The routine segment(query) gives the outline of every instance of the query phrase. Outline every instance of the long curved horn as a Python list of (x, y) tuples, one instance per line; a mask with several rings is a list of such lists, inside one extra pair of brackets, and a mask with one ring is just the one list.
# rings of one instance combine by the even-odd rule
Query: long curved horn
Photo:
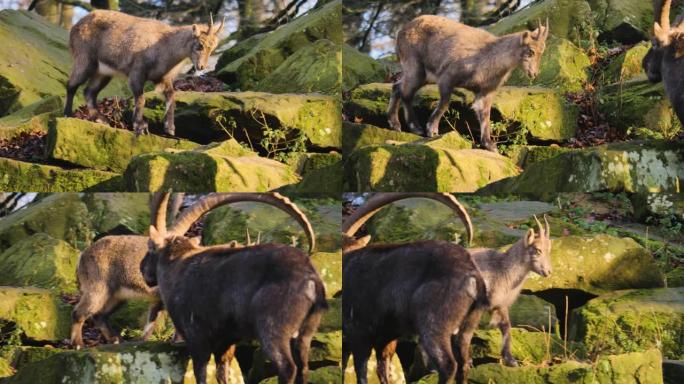
[(670, 29), (670, 16), (671, 0), (665, 0), (662, 6), (660, 14), (660, 24), (663, 29), (666, 33), (669, 33)]
[(167, 217), (170, 217), (172, 221), (176, 218), (178, 214), (183, 203), (185, 193), (173, 193), (170, 199), (168, 208)]
[(178, 235), (183, 235), (191, 226), (196, 221), (205, 213), (217, 207), (228, 204), (247, 201), (265, 203), (280, 209), (288, 214), (296, 220), (304, 230), (309, 242), (309, 253), (313, 252), (315, 248), (315, 235), (311, 225), (304, 213), (293, 203), (286, 197), (276, 193), (214, 193), (203, 198), (183, 211), (177, 219), (169, 232)]
[(468, 245), (472, 242), (473, 236), (473, 229), (471, 220), (464, 207), (453, 195), (446, 193), (377, 193), (370, 198), (358, 209), (343, 222), (342, 227), (343, 234), (351, 237), (378, 211), (386, 205), (399, 200), (410, 198), (425, 198), (438, 201), (448, 206), (456, 212), (466, 227)]
[(157, 230), (162, 233), (166, 233), (166, 215), (168, 203), (171, 194), (167, 192), (165, 193), (158, 193), (153, 194), (151, 199), (150, 206), (151, 216), (150, 214), (151, 221)]

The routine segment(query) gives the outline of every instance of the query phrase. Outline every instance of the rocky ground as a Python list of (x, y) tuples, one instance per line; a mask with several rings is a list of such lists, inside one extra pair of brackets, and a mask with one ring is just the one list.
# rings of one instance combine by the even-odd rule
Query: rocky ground
[[(479, 149), (479, 126), (470, 106), (474, 94), (457, 88), (452, 96), (452, 103), (440, 126), (441, 137), (431, 140), (389, 130), (386, 116), (391, 80), (401, 76), (394, 56), (376, 60), (359, 53), (345, 57), (345, 65), (360, 69), (357, 84), (344, 93), (343, 114), (346, 121), (343, 126), (344, 191), (453, 191), (491, 193), (523, 193), (540, 196), (547, 192), (610, 191), (680, 193), (679, 182), (684, 175), (684, 133), (665, 96), (662, 84), (649, 84), (641, 68), (641, 60), (649, 48), (649, 35), (653, 21), (651, 3), (644, 1), (542, 0), (513, 14), (488, 27), (491, 32), (503, 34), (537, 26), (537, 20), (549, 19), (551, 33), (542, 60), (539, 76), (534, 80), (527, 79), (518, 68), (495, 97), (492, 113), (493, 126), (501, 156)], [(419, 120), (425, 122), (437, 103), (438, 95), (435, 86), (426, 86), (418, 94), (415, 104)]]
[(75, 118), (61, 118), (65, 93), (65, 83), (72, 66), (67, 46), (67, 31), (50, 24), (32, 12), (2, 10), (0, 14), (0, 116), (0, 190), (33, 191), (145, 191), (169, 188), (191, 192), (224, 191), (263, 191), (279, 189), (301, 193), (337, 194), (341, 189), (341, 151), (340, 93), (343, 85), (341, 51), (341, 5), (339, 1), (322, 2), (314, 9), (271, 32), (256, 35), (233, 46), (226, 40), (218, 47), (216, 71), (198, 76), (183, 76), (176, 80), (176, 138), (163, 135), (164, 100), (148, 83), (144, 113), (153, 135), (137, 138), (131, 131), (132, 104), (125, 81), (115, 79), (101, 94), (98, 109), (108, 124), (90, 122), (81, 92), (77, 93)]
[[(483, 320), (471, 347), (475, 367), (471, 370), (471, 382), (480, 384), (525, 383), (663, 383), (663, 377), (672, 378), (665, 383), (678, 383), (684, 359), (682, 325), (684, 321), (684, 248), (681, 224), (667, 225), (656, 212), (641, 212), (642, 201), (632, 201), (623, 194), (568, 194), (546, 201), (513, 197), (502, 198), (467, 195), (458, 196), (472, 217), (475, 233), (472, 247), (504, 248), (520, 239), (527, 229), (535, 226), (533, 215), (548, 215), (552, 238), (552, 275), (546, 278), (531, 273), (523, 286), (523, 293), (510, 310), (513, 325), (512, 350), (521, 367), (507, 368), (500, 364), (501, 335), (499, 331), (488, 326), (488, 317)], [(410, 199), (395, 203), (381, 211), (368, 222), (365, 229), (375, 242), (398, 242), (425, 239), (461, 241), (465, 234), (462, 224), (452, 211), (432, 200)], [(438, 379), (425, 368), (414, 340), (401, 340), (392, 374), (394, 383), (412, 382), (433, 383)], [(369, 367), (369, 382), (377, 383), (373, 367)], [(353, 368), (348, 368), (344, 377), (354, 378)], [(643, 225), (644, 215), (657, 224)]]
[[(125, 342), (118, 345), (104, 345), (98, 331), (88, 325), (84, 334), (88, 348), (82, 351), (73, 351), (68, 344), (72, 307), (78, 298), (75, 274), (79, 253), (91, 243), (95, 237), (112, 232), (144, 233), (149, 224), (148, 194), (87, 194), (65, 193), (45, 196), (26, 207), (0, 220), (0, 356), (0, 382), (9, 383), (94, 382), (194, 383), (188, 355), (182, 344), (176, 345), (169, 342), (173, 331), (170, 321), (165, 316), (149, 342), (140, 342), (147, 304), (143, 301), (132, 301), (116, 312), (110, 323), (122, 332)], [(311, 256), (324, 282), (331, 305), (313, 342), (311, 383), (341, 382), (341, 320), (339, 292), (341, 288), (341, 256), (339, 234), (340, 200), (295, 198), (294, 202), (303, 210), (316, 229), (318, 251)], [(253, 243), (258, 237), (262, 243), (276, 242), (306, 246), (307, 241), (297, 223), (276, 208), (253, 203), (240, 203), (217, 209), (206, 215), (200, 228), (194, 230), (203, 234), (203, 241), (209, 245), (235, 240), (245, 244), (248, 230)], [(233, 367), (233, 382), (261, 382), (276, 374), (253, 343), (238, 347), (237, 360)]]

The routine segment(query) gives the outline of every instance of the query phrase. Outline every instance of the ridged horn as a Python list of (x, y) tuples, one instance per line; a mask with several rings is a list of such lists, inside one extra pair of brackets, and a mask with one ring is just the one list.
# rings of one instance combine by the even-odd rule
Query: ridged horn
[(359, 208), (342, 223), (342, 233), (352, 238), (356, 232), (378, 211), (386, 205), (396, 201), (411, 198), (425, 198), (438, 201), (448, 206), (456, 212), (466, 227), (468, 245), (472, 242), (473, 236), (473, 229), (471, 220), (464, 207), (453, 195), (446, 193), (395, 193), (377, 193), (370, 198)]
[(671, 0), (665, 0), (661, 8), (660, 15), (660, 25), (663, 29), (665, 32), (669, 33), (670, 29), (670, 16)]
[(280, 209), (293, 217), (304, 230), (309, 242), (309, 254), (315, 250), (315, 235), (311, 225), (304, 213), (293, 203), (286, 197), (276, 193), (214, 193), (203, 198), (184, 210), (175, 222), (169, 232), (178, 235), (183, 235), (192, 225), (196, 221), (204, 214), (209, 211), (220, 206), (233, 203), (249, 201), (268, 204)]
[(164, 233), (166, 232), (166, 217), (168, 202), (171, 194), (167, 192), (164, 193), (158, 192), (153, 194), (151, 199), (150, 206), (150, 210), (151, 214), (150, 216), (152, 224), (159, 232)]

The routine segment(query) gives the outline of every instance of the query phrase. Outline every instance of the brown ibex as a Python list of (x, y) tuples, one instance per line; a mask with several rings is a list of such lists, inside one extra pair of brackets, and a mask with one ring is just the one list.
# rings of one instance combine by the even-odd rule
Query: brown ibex
[[(465, 224), (469, 243), (472, 238), (472, 224), (463, 206), (452, 195), (433, 193), (385, 193), (374, 195), (343, 222), (343, 283), (342, 294), (343, 316), (343, 367), (352, 353), (358, 384), (367, 383), (367, 363), (371, 350), (375, 349), (377, 360), (377, 373), (382, 383), (389, 382), (389, 361), (399, 336), (418, 335), (422, 347), (439, 373), (439, 383), (451, 382), (456, 374), (457, 383), (467, 382), (470, 337), (476, 328), (483, 309), (489, 304), (485, 283), (471, 255), (460, 245), (443, 241), (423, 241), (400, 244), (366, 245), (371, 237), (354, 240), (354, 234), (374, 213), (390, 202), (411, 197), (431, 198), (441, 202), (454, 210)], [(462, 336), (456, 352), (456, 360), (452, 351), (451, 336), (456, 333)]]
[[(147, 251), (149, 237), (140, 235), (112, 235), (99, 238), (83, 251), (79, 258), (76, 275), (80, 293), (80, 298), (72, 313), (71, 345), (78, 349), (83, 348), (82, 330), (83, 324), (88, 318), (92, 318), (96, 327), (100, 330), (107, 342), (118, 342), (119, 338), (107, 323), (108, 318), (119, 306), (129, 299), (144, 299), (150, 301), (147, 324), (144, 330), (143, 339), (147, 340), (152, 333), (159, 311), (163, 308), (156, 288), (150, 288), (144, 281), (139, 266)], [(170, 217), (175, 217), (182, 202), (183, 194), (174, 194), (170, 212)], [(195, 242), (199, 243), (199, 238), (194, 238)]]
[(472, 106), (479, 121), (481, 133), (481, 143), (486, 149), (496, 152), (496, 144), (491, 140), (490, 117), (493, 95), (503, 85), (514, 68), (521, 65), (527, 75), (533, 78), (537, 76), (549, 29), (548, 22), (533, 31), (525, 31), (498, 37), (482, 29), (471, 27), (440, 16), (424, 15), (416, 18), (402, 27), (396, 38), (396, 52), (402, 68), (401, 78), (393, 85), (388, 110), (389, 125), (396, 130), (402, 130), (398, 115), (400, 100), (403, 106), (406, 122), (413, 133), (424, 134), (411, 104), (415, 94), (425, 83), (437, 83), (440, 99), (438, 105), (429, 118), (425, 132), (426, 136), (432, 137), (438, 134), (439, 121), (448, 108), (453, 87), (467, 88), (475, 93), (475, 100)]
[(97, 95), (109, 82), (114, 74), (126, 77), (135, 100), (133, 123), (136, 134), (147, 133), (147, 125), (143, 117), (144, 100), (143, 89), (146, 82), (150, 81), (162, 88), (166, 99), (166, 105), (164, 129), (167, 134), (175, 136), (174, 115), (175, 106), (173, 81), (181, 67), (183, 60), (189, 57), (196, 69), (203, 70), (207, 65), (208, 58), (218, 44), (218, 36), (224, 28), (224, 19), (218, 27), (214, 27), (211, 17), (208, 26), (198, 25), (173, 27), (159, 21), (136, 17), (114, 11), (96, 10), (84, 17), (71, 28), (69, 45), (74, 65), (66, 86), (67, 92), (64, 115), (71, 116), (74, 95), (79, 86), (89, 81), (84, 93), (90, 117), (105, 120), (97, 111)]
[(670, 24), (670, 14), (671, 0), (665, 0), (659, 8), (660, 1), (654, 1), (654, 15), (659, 15), (659, 22), (654, 22), (654, 33), (653, 44), (642, 61), (642, 65), (650, 81), (656, 83), (662, 80), (665, 88), (665, 92), (680, 122), (684, 123), (684, 83), (682, 73), (684, 66), (681, 59), (684, 55), (684, 28), (682, 28), (683, 14), (676, 19), (674, 29)]
[(287, 212), (297, 212), (296, 219), (305, 230), (311, 252), (315, 246), (315, 238), (310, 223), (301, 211), (286, 198), (278, 194), (235, 193), (209, 195), (184, 211), (167, 232), (164, 217), (168, 200), (168, 193), (159, 199), (154, 210), (155, 224), (150, 227), (149, 251), (140, 265), (146, 284), (158, 287), (162, 300), (177, 330), (185, 340), (193, 363), (195, 378), (199, 384), (206, 384), (206, 366), (212, 353), (216, 361), (219, 380), (225, 380), (232, 357), (232, 345), (241, 340), (257, 339), (266, 355), (277, 367), (279, 383), (307, 382), (308, 354), (311, 341), (327, 303), (323, 284), (308, 256), (297, 248), (278, 244), (250, 246), (239, 248), (222, 245), (202, 247), (183, 236), (190, 226), (206, 212), (218, 206), (239, 201), (270, 202), (279, 206), (288, 205)]

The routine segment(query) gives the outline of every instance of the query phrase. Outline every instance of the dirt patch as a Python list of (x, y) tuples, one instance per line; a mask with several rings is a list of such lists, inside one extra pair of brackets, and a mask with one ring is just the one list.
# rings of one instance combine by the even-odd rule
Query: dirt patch
[(226, 84), (217, 78), (210, 75), (202, 75), (200, 76), (190, 76), (178, 79), (174, 81), (174, 89), (178, 91), (212, 92), (221, 92), (229, 90)]
[(44, 161), (45, 157), (47, 138), (46, 140), (47, 133), (40, 131), (33, 131), (31, 132), (23, 132), (18, 136), (11, 139), (0, 139), (0, 157), (8, 158), (30, 162), (40, 162)]

